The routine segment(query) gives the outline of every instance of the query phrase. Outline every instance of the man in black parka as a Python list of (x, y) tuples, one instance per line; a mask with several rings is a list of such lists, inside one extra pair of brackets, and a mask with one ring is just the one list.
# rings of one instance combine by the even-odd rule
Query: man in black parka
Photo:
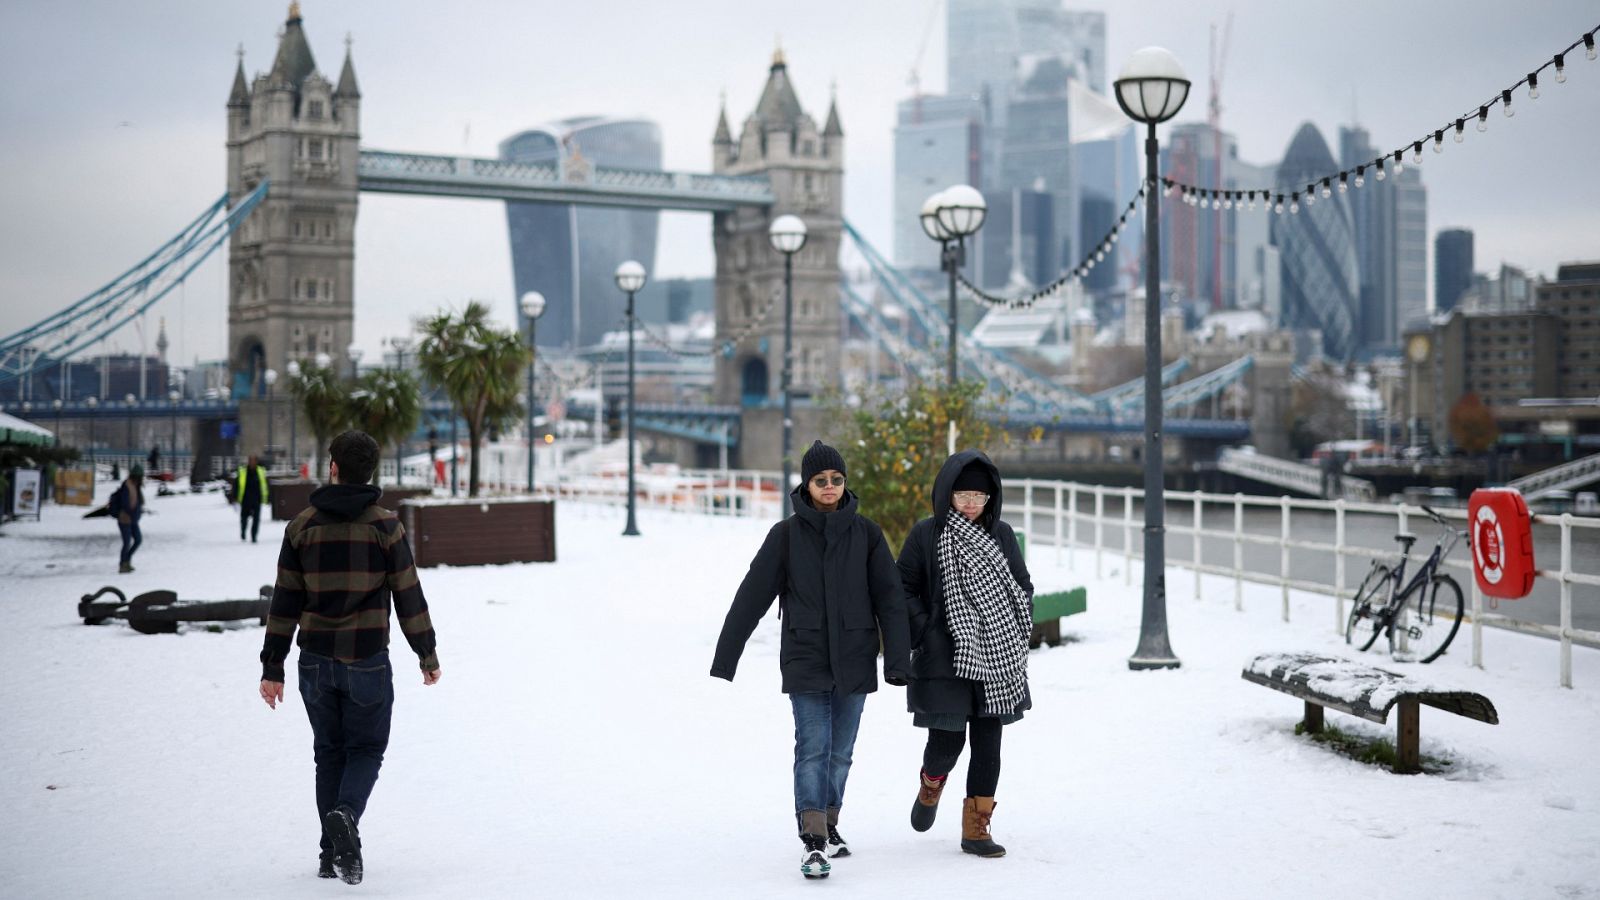
[(858, 514), (858, 496), (845, 488), (845, 462), (838, 452), (817, 440), (802, 459), (802, 484), (792, 492), (794, 515), (772, 527), (758, 551), (726, 617), (710, 674), (731, 681), (747, 640), (776, 597), (780, 595), (782, 691), (790, 695), (796, 725), (795, 806), (803, 843), (802, 873), (810, 877), (824, 877), (832, 869), (823, 856), (848, 856), (848, 847), (838, 833), (837, 822), (865, 695), (877, 689), (876, 664), (881, 634), (886, 682), (904, 686), (909, 673), (907, 620), (893, 554), (877, 524)]

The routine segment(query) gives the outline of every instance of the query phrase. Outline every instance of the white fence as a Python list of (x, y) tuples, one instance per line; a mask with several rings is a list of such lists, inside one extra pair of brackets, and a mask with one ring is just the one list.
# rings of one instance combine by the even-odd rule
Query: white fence
[[(1169, 512), (1187, 505), (1193, 510), (1190, 524), (1167, 524), (1168, 546), (1180, 535), (1190, 536), (1193, 562), (1169, 559), (1167, 564), (1234, 579), (1234, 605), (1242, 610), (1244, 581), (1279, 586), (1284, 620), (1289, 618), (1291, 589), (1334, 596), (1334, 630), (1342, 634), (1346, 618), (1345, 603), (1365, 575), (1364, 568), (1351, 572), (1349, 560), (1395, 559), (1399, 552), (1350, 544), (1345, 520), (1351, 512), (1393, 517), (1396, 532), (1406, 532), (1410, 518), (1425, 515), (1420, 507), (1410, 506), (1172, 491), (1165, 494)], [(1007, 491), (1024, 495), (1020, 511), (1007, 504), (1007, 518), (1019, 513), (1031, 549), (1046, 541), (1060, 547), (1093, 547), (1096, 577), (1103, 577), (1106, 528), (1121, 528), (1125, 583), (1132, 584), (1133, 559), (1142, 558), (1142, 541), (1135, 541), (1136, 530), (1142, 535), (1142, 518), (1135, 519), (1135, 506), (1143, 491), (1076, 483), (1026, 480), (1007, 484)], [(1560, 527), (1560, 555), (1558, 568), (1538, 570), (1538, 578), (1556, 582), (1560, 592), (1560, 625), (1542, 625), (1487, 611), (1464, 552), (1444, 561), (1443, 567), (1456, 570), (1470, 593), (1467, 619), (1471, 626), (1472, 664), (1483, 667), (1482, 627), (1491, 626), (1553, 638), (1558, 642), (1561, 685), (1571, 687), (1571, 657), (1573, 641), (1600, 647), (1600, 633), (1572, 627), (1573, 586), (1600, 586), (1600, 575), (1575, 572), (1572, 533), (1578, 529), (1600, 530), (1600, 519), (1563, 515), (1533, 517), (1536, 523)], [(1296, 549), (1332, 553), (1335, 572), (1333, 583), (1296, 579), (1291, 572), (1291, 551)], [(1314, 511), (1335, 515), (1333, 542), (1310, 540), (1296, 534), (1294, 514)], [(1280, 564), (1277, 574), (1245, 568), (1243, 554), (1247, 543), (1280, 548)], [(1245, 516), (1248, 509), (1278, 509), (1280, 526), (1275, 535), (1245, 531)], [(1200, 544), (1205, 537), (1232, 541), (1232, 565), (1206, 564)], [(1206, 527), (1206, 506), (1225, 506), (1232, 512), (1218, 528)], [(1442, 515), (1465, 524), (1464, 510), (1439, 510)], [(1080, 511), (1080, 497), (1092, 495), (1092, 513)], [(1201, 597), (1201, 578), (1194, 578), (1195, 599)], [(1085, 528), (1093, 531), (1092, 541), (1079, 535)], [(1108, 510), (1108, 500), (1119, 508)]]

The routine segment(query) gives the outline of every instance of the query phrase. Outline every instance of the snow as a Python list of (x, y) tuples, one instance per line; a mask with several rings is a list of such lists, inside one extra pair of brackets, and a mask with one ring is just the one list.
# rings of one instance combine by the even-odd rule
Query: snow
[[(751, 641), (733, 685), (707, 675), (725, 608), (770, 522), (641, 511), (639, 538), (623, 538), (621, 509), (560, 503), (558, 563), (422, 571), (439, 636), (443, 681), (425, 688), (398, 633), (394, 735), (364, 826), (368, 897), (773, 897), (822, 890), (836, 896), (1169, 897), (1575, 897), (1600, 895), (1600, 652), (1574, 649), (1574, 689), (1558, 688), (1556, 645), (1537, 638), (1489, 630), (1486, 671), (1467, 666), (1468, 633), (1428, 668), (1350, 651), (1336, 635), (1330, 599), (1296, 592), (1285, 624), (1276, 589), (1246, 586), (1245, 613), (1234, 612), (1232, 581), (1206, 578), (1196, 602), (1191, 573), (1170, 569), (1168, 612), (1180, 670), (1130, 673), (1125, 662), (1137, 643), (1141, 594), (1112, 555), (1098, 580), (1088, 551), (1070, 572), (1049, 548), (1035, 549), (1031, 565), (1040, 591), (1086, 584), (1090, 610), (1063, 623), (1070, 642), (1030, 657), (1034, 709), (1007, 733), (993, 835), (1010, 850), (1002, 861), (965, 856), (958, 848), (963, 759), (932, 831), (909, 829), (923, 734), (911, 727), (901, 690), (886, 687), (867, 701), (841, 827), (855, 850), (823, 885), (800, 879), (791, 799), (792, 717), (777, 684), (777, 619), (768, 615)], [(235, 515), (218, 494), (153, 497), (133, 575), (117, 576), (115, 527), (52, 504), (40, 523), (10, 523), (0, 530), (0, 615), (8, 626), (8, 677), (0, 682), (0, 807), (8, 812), (0, 854), (0, 897), (321, 897), (349, 889), (317, 880), (310, 733), (292, 684), (284, 707), (269, 711), (256, 695), (262, 630), (255, 624), (144, 637), (122, 623), (86, 628), (73, 617), (78, 596), (110, 583), (133, 592), (171, 587), (184, 599), (247, 598), (272, 577), (283, 522), (263, 522), (260, 545), (238, 542)], [(1302, 704), (1240, 678), (1241, 669), (1262, 652), (1304, 652), (1346, 657), (1491, 698), (1502, 717), (1495, 726), (1424, 708), (1421, 752), (1451, 761), (1447, 775), (1403, 776), (1352, 761), (1293, 733)], [(1389, 728), (1330, 712), (1329, 721), (1356, 733), (1393, 735)]]

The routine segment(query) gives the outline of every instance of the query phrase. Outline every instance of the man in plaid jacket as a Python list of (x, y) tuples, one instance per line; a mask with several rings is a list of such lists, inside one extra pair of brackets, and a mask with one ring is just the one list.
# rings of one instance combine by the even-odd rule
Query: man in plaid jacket
[(357, 825), (376, 780), (388, 741), (394, 693), (388, 654), (391, 597), (407, 641), (420, 660), (424, 685), (436, 684), (440, 676), (433, 628), (404, 530), (395, 513), (376, 505), (382, 490), (369, 483), (379, 460), (379, 447), (370, 435), (348, 430), (330, 443), (330, 482), (311, 494), (311, 505), (288, 525), (282, 546), (261, 661), (264, 666), (259, 694), (272, 709), (283, 699), (285, 661), (294, 632), (299, 628), (298, 684), (313, 729), (317, 805), (322, 828), (319, 876), (360, 883), (364, 871)]

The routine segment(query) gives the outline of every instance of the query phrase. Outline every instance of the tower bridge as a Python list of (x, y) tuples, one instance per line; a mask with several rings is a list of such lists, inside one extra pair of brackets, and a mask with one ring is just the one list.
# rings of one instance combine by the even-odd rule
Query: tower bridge
[[(243, 450), (261, 450), (267, 433), (288, 434), (288, 403), (271, 403), (264, 373), (322, 354), (338, 359), (354, 337), (355, 226), (362, 192), (708, 213), (715, 254), (716, 354), (711, 406), (639, 410), (639, 425), (658, 434), (709, 445), (735, 446), (742, 466), (778, 468), (780, 460), (783, 316), (765, 316), (767, 299), (783, 288), (784, 258), (768, 243), (768, 226), (786, 213), (804, 219), (809, 239), (793, 259), (793, 383), (797, 396), (819, 395), (838, 384), (845, 310), (863, 334), (912, 366), (945, 338), (944, 312), (845, 223), (842, 213), (845, 137), (835, 100), (820, 127), (799, 101), (780, 50), (772, 59), (760, 98), (736, 135), (723, 108), (711, 136), (712, 172), (662, 172), (593, 165), (576, 151), (544, 163), (364, 148), (360, 145), (362, 94), (348, 45), (336, 80), (318, 69), (297, 3), (291, 4), (270, 69), (247, 79), (241, 57), (226, 102), (227, 194), (211, 213), (221, 221), (197, 239), (191, 227), (155, 255), (178, 280), (202, 254), (227, 242), (230, 400), (200, 405), (68, 406), (66, 416), (225, 416), (241, 421)], [(964, 375), (981, 378), (1008, 398), (1008, 422), (1112, 434), (1139, 430), (1143, 393), (1119, 387), (1090, 397), (1055, 384), (1000, 352), (963, 340), (960, 356)], [(147, 260), (97, 294), (0, 343), (0, 381), (29, 376), (42, 358), (38, 339), (52, 329), (71, 329), (73, 348), (106, 336), (128, 321), (107, 315), (98, 300), (107, 290), (153, 304)], [(838, 261), (846, 239), (870, 262), (880, 287), (919, 322), (920, 346), (871, 323), (871, 304), (851, 295)], [(1182, 382), (1187, 363), (1170, 367), (1167, 409), (1192, 411), (1251, 372), (1249, 358)], [(1212, 440), (1241, 440), (1249, 434), (1249, 423), (1199, 416), (1168, 430)], [(817, 431), (819, 410), (801, 403), (794, 418), (801, 434)]]

